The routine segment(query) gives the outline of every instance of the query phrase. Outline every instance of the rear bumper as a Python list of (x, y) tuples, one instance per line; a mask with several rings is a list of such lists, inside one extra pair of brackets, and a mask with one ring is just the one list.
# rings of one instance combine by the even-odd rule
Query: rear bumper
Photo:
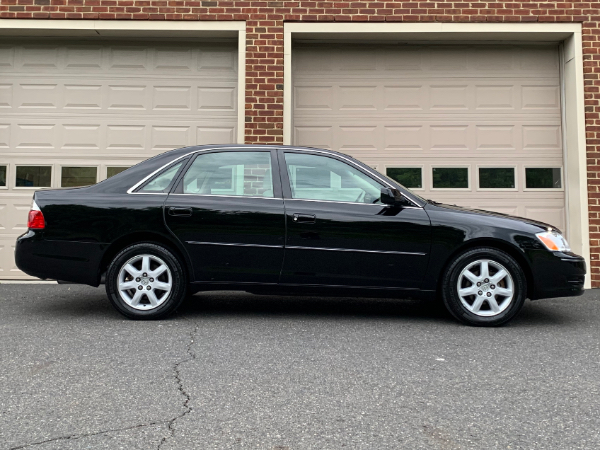
[(43, 232), (31, 230), (17, 238), (15, 250), (15, 261), (18, 268), (29, 275), (40, 278), (67, 281), (95, 286), (99, 286), (99, 269), (102, 256), (106, 246), (104, 244), (84, 242), (46, 240), (43, 236)]
[(571, 253), (541, 251), (537, 251), (532, 266), (534, 282), (534, 292), (529, 296), (532, 300), (546, 298), (578, 296), (583, 295), (586, 271), (586, 262), (581, 256)]

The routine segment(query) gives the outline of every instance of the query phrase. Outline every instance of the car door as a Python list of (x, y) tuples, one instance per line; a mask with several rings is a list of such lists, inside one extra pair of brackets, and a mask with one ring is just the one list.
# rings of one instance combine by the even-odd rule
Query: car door
[(164, 215), (167, 226), (187, 250), (192, 261), (194, 272), (194, 281), (213, 283), (278, 283), (284, 250), (285, 222), (280, 180), (278, 174), (277, 158), (274, 150), (221, 150), (199, 153), (180, 177), (175, 188), (169, 195), (164, 205)]
[(382, 179), (377, 179), (349, 159), (317, 152), (279, 150), (279, 155), (287, 225), (286, 248), (281, 283), (319, 285), (332, 285), (362, 287), (394, 287), (412, 289), (420, 287), (428, 262), (430, 247), (430, 221), (426, 212), (418, 206), (394, 207), (385, 205), (380, 202), (381, 187), (389, 187)]

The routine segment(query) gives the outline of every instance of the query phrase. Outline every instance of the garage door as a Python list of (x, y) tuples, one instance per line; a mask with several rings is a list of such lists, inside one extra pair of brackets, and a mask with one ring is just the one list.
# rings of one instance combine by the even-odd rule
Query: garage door
[(25, 277), (15, 266), (13, 257), (15, 238), (26, 230), (26, 221), (33, 190), (46, 187), (67, 187), (94, 183), (149, 157), (177, 147), (202, 143), (228, 143), (236, 141), (237, 106), (237, 49), (225, 44), (201, 45), (147, 43), (47, 41), (42, 45), (27, 42), (3, 43), (0, 50), (0, 278), (11, 279)]
[(349, 154), (396, 179), (422, 196), (443, 202), (496, 211), (542, 220), (565, 229), (565, 208), (558, 51), (557, 46), (444, 46), (438, 45), (418, 46), (338, 47), (325, 45), (317, 47), (299, 47), (293, 49), (293, 140), (294, 144), (329, 148)]

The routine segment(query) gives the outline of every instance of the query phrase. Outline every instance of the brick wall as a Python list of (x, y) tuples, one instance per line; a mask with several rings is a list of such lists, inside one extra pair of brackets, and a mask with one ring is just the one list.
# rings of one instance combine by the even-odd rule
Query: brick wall
[(592, 279), (595, 286), (600, 287), (600, 163), (600, 42), (600, 2), (563, 2), (553, 1), (531, 2), (487, 2), (349, 1), (258, 1), (236, 0), (0, 0), (0, 18), (143, 20), (244, 20), (247, 25), (246, 143), (281, 143), (283, 123), (283, 25), (284, 21), (328, 22), (583, 22), (584, 67), (586, 91), (586, 111), (591, 243), (592, 251)]

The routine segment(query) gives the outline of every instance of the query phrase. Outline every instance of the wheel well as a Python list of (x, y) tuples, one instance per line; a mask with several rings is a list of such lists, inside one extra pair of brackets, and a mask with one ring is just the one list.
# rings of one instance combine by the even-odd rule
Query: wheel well
[(503, 251), (513, 257), (522, 269), (526, 279), (528, 297), (534, 292), (533, 275), (530, 266), (525, 258), (516, 247), (504, 241), (496, 239), (489, 239), (484, 238), (480, 239), (475, 239), (467, 242), (457, 249), (449, 256), (440, 273), (442, 276), (439, 276), (437, 293), (440, 293), (442, 288), (441, 284), (443, 279), (443, 275), (444, 274), (456, 255), (477, 247), (485, 247), (494, 248)]
[(133, 244), (145, 242), (160, 244), (166, 247), (180, 258), (188, 274), (188, 279), (191, 279), (191, 268), (190, 263), (184, 251), (172, 240), (162, 235), (149, 232), (141, 232), (123, 236), (111, 243), (104, 253), (100, 264), (98, 276), (101, 283), (110, 263), (119, 252), (126, 247)]

